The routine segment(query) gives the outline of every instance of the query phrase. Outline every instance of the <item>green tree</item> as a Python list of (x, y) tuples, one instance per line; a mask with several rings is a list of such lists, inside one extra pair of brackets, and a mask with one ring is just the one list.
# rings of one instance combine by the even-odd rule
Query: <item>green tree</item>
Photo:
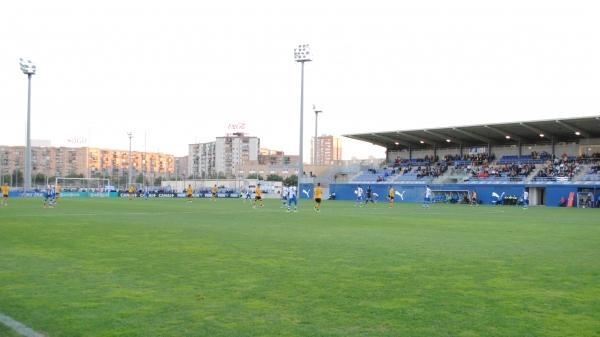
[(258, 177), (257, 174), (253, 173), (255, 174), (249, 174), (246, 179), (253, 179), (264, 180), (264, 177), (261, 175), (259, 173)]
[(289, 176), (283, 180), (283, 182), (285, 185), (292, 186), (296, 186), (298, 182), (298, 176), (296, 175), (291, 175)]
[(34, 177), (34, 184), (37, 185), (45, 185), (46, 183), (46, 175), (45, 175), (42, 173), (37, 173)]
[(14, 182), (16, 186), (21, 185), (23, 185), (24, 180), (23, 177), (23, 173), (21, 170), (17, 169), (13, 171), (13, 182)]
[(266, 177), (266, 181), (283, 181), (283, 177), (280, 176), (276, 174), (270, 174)]

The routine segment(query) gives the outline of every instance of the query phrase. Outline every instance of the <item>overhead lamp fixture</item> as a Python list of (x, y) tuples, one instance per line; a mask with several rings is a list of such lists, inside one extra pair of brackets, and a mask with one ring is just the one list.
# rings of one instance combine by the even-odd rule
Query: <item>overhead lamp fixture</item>
[(418, 141), (422, 144), (426, 143), (422, 140)]
[(398, 144), (399, 146), (399, 142), (396, 141), (396, 142), (393, 143), (397, 146)]
[(449, 143), (452, 141), (450, 139), (446, 139), (446, 142)]
[(507, 140), (511, 139), (510, 135), (506, 135), (505, 137)]
[(20, 58), (20, 66), (23, 73), (27, 75), (34, 75), (36, 72), (36, 65), (33, 64), (31, 60), (25, 60), (22, 58)]
[(294, 57), (297, 62), (303, 62), (310, 61), (312, 60), (312, 56), (310, 52), (310, 48), (309, 44), (300, 44), (297, 49), (296, 47), (294, 50)]
[(539, 134), (540, 138), (544, 138), (542, 137), (546, 136), (542, 133)]
[(580, 136), (581, 133), (579, 131), (575, 131), (575, 135)]

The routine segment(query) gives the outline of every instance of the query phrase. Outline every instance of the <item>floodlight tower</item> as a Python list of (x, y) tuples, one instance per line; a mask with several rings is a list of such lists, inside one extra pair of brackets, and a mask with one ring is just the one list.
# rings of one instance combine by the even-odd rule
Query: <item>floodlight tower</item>
[(24, 60), (22, 57), (20, 60), (20, 65), (22, 72), (28, 76), (28, 91), (27, 114), (26, 141), (25, 165), (24, 180), (24, 188), (27, 192), (27, 190), (31, 189), (31, 178), (32, 162), (31, 155), (31, 144), (30, 123), (31, 115), (30, 111), (31, 105), (31, 81), (32, 75), (36, 74), (36, 67), (31, 60)]
[(308, 44), (302, 44), (294, 49), (294, 55), (295, 61), (301, 63), (301, 84), (300, 107), (300, 127), (299, 134), (300, 132), (299, 153), (299, 161), (297, 189), (297, 197), (299, 202), (301, 191), (301, 178), (303, 175), (303, 112), (304, 90), (304, 63), (312, 61), (312, 55), (310, 52), (310, 48)]
[(313, 165), (317, 165), (318, 163), (318, 143), (317, 139), (318, 135), (317, 131), (318, 129), (318, 114), (324, 112), (321, 110), (316, 110), (315, 106), (313, 104), (313, 109), (315, 113), (315, 127), (314, 146), (314, 158)]
[(132, 182), (131, 175), (132, 177), (132, 165), (131, 146), (133, 136), (132, 132), (128, 132), (127, 134), (129, 138), (129, 146), (128, 165), (128, 187), (131, 186)]

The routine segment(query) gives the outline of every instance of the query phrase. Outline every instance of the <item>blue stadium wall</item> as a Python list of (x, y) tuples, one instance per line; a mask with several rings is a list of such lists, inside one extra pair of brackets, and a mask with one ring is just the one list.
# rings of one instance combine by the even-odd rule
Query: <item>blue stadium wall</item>
[[(432, 191), (476, 191), (479, 201), (483, 204), (493, 204), (499, 201), (499, 196), (511, 196), (522, 197), (524, 188), (540, 188), (544, 189), (543, 196), (543, 205), (550, 206), (558, 206), (561, 197), (568, 198), (570, 193), (587, 192), (592, 192), (596, 201), (600, 195), (600, 183), (595, 185), (559, 184), (537, 184), (533, 185), (517, 184), (464, 184), (430, 184)], [(360, 183), (343, 183), (329, 185), (329, 193), (335, 193), (337, 200), (355, 200), (355, 191), (359, 185), (365, 190), (370, 185), (374, 193), (377, 193), (379, 201), (386, 200), (387, 192), (389, 188), (390, 184), (375, 183), (371, 184)], [(395, 200), (398, 202), (422, 202), (425, 190), (425, 184), (392, 184), (395, 190), (403, 196), (396, 195)], [(302, 184), (301, 190), (310, 192), (308, 194), (312, 198), (313, 184)], [(307, 199), (307, 193), (301, 193), (301, 198)], [(328, 195), (323, 197), (327, 199)]]

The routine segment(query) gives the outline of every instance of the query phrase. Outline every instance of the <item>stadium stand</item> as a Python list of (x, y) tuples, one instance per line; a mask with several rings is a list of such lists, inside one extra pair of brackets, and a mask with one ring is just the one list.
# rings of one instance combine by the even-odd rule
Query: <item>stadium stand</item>
[[(558, 206), (560, 200), (565, 201), (572, 195), (593, 195), (597, 201), (600, 196), (600, 116), (567, 119), (534, 121), (410, 130), (399, 130), (349, 135), (344, 136), (386, 148), (386, 161), (376, 171), (389, 167), (398, 169), (395, 173), (378, 182), (377, 175), (366, 170), (355, 176), (360, 180), (374, 181), (376, 187), (394, 183), (396, 190), (406, 190), (402, 201), (417, 201), (422, 198), (423, 184), (432, 184), (432, 190), (475, 190), (484, 203), (505, 205), (516, 204), (525, 189), (529, 189), (532, 204)], [(343, 187), (337, 194), (338, 199), (351, 198), (352, 194), (345, 196)], [(571, 198), (573, 206), (577, 206), (579, 198)], [(347, 182), (351, 185), (356, 179)], [(510, 196), (510, 200), (501, 200)], [(331, 188), (342, 188), (335, 185)]]

